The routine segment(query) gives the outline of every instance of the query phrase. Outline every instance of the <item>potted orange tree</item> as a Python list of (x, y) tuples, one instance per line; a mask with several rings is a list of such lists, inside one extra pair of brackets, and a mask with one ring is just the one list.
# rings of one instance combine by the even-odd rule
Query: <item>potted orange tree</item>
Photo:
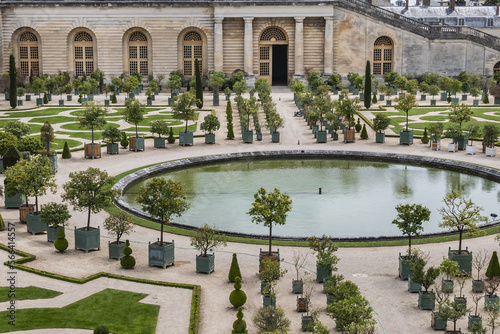
[(427, 263), (427, 262), (424, 258), (420, 256), (416, 256), (411, 260), (412, 270), (411, 268), (412, 274), (411, 280), (420, 285), (424, 288), (424, 291), (420, 290), (419, 292), (418, 305), (419, 309), (426, 310), (433, 310), (435, 306), (435, 295), (433, 291), (429, 291), (429, 287), (433, 284), (437, 277), (439, 276), (440, 272), (439, 268), (430, 267), (425, 270), (424, 269)]
[(320, 239), (314, 236), (307, 239), (309, 243), (309, 247), (316, 252), (316, 270), (317, 268), (316, 277), (316, 281), (319, 283), (323, 283), (327, 278), (331, 276), (332, 272), (338, 270), (336, 266), (339, 260), (335, 253), (338, 249), (330, 238), (325, 235)]
[(189, 204), (186, 200), (182, 185), (182, 183), (171, 180), (167, 180), (160, 177), (156, 177), (151, 179), (141, 188), (137, 197), (136, 202), (142, 205), (142, 210), (150, 214), (152, 218), (158, 219), (161, 226), (161, 235), (157, 242), (149, 243), (149, 266), (161, 266), (164, 270), (168, 264), (175, 264), (174, 241), (171, 243), (163, 241), (163, 233), (164, 225), (170, 223), (172, 217), (176, 216), (180, 217), (183, 213), (189, 209)]
[(70, 180), (63, 185), (64, 192), (62, 199), (69, 202), (73, 207), (74, 210), (88, 212), (86, 227), (75, 228), (74, 232), (75, 236), (75, 249), (80, 249), (86, 252), (95, 248), (100, 249), (100, 228), (90, 227), (91, 217), (91, 213), (98, 213), (115, 199), (119, 194), (119, 190), (111, 187), (113, 184), (113, 178), (106, 172), (90, 166), (87, 170), (69, 173)]
[(67, 226), (67, 222), (71, 216), (68, 210), (67, 205), (62, 203), (50, 202), (51, 203), (41, 205), (41, 210), (40, 214), (41, 218), (41, 221), (47, 225), (47, 242), (55, 242), (57, 236), (57, 232), (59, 227), (64, 228), (64, 226)]
[(411, 94), (406, 94), (395, 99), (396, 105), (393, 107), (397, 110), (401, 112), (405, 112), (406, 116), (406, 125), (405, 130), (400, 132), (400, 145), (409, 145), (413, 144), (413, 131), (408, 131), (408, 121), (409, 111), (414, 108), (419, 106), (417, 105), (415, 95)]
[(157, 133), (158, 135), (159, 136), (154, 138), (154, 147), (157, 148), (165, 148), (165, 137), (161, 137), (161, 135), (167, 136), (168, 132), (168, 124), (163, 120), (155, 120), (151, 122), (151, 128), (150, 130), (153, 134)]
[(196, 114), (193, 107), (197, 102), (196, 96), (190, 92), (185, 92), (180, 95), (174, 98), (175, 102), (172, 108), (173, 114), (173, 118), (183, 120), (185, 121), (185, 132), (179, 132), (179, 144), (183, 146), (189, 145), (193, 145), (193, 132), (188, 131), (188, 121), (195, 119)]
[(94, 130), (102, 129), (106, 123), (104, 117), (108, 111), (108, 108), (104, 107), (99, 103), (92, 101), (88, 101), (85, 105), (83, 112), (83, 116), (79, 117), (80, 126), (81, 128), (90, 129), (92, 136), (91, 143), (85, 143), (85, 158), (101, 158), (101, 150), (100, 143), (94, 143)]
[(110, 259), (115, 259), (120, 260), (124, 255), (124, 250), (127, 244), (119, 239), (124, 235), (128, 235), (132, 230), (134, 226), (133, 222), (127, 213), (123, 212), (120, 212), (115, 214), (110, 214), (105, 220), (103, 224), (104, 228), (108, 230), (108, 234), (114, 237), (116, 237), (116, 241), (112, 242), (108, 241), (108, 250)]
[(194, 235), (191, 238), (191, 246), (195, 247), (201, 254), (196, 256), (196, 272), (204, 272), (208, 274), (214, 271), (215, 267), (215, 253), (209, 254), (208, 253), (209, 250), (215, 249), (221, 246), (227, 246), (227, 237), (223, 234), (216, 231), (215, 227), (212, 227), (206, 224), (204, 226), (196, 230)]
[(205, 131), (205, 143), (208, 144), (214, 144), (215, 142), (215, 136), (214, 131), (218, 130), (220, 127), (220, 123), (218, 119), (215, 115), (210, 114), (204, 117), (204, 121), (200, 125), (200, 130)]
[(123, 113), (125, 122), (131, 123), (135, 125), (135, 137), (130, 137), (129, 140), (130, 141), (129, 150), (137, 152), (137, 151), (145, 149), (144, 142), (144, 137), (138, 137), (138, 125), (144, 118), (145, 106), (137, 100), (133, 98), (131, 98), (126, 101), (125, 105), (125, 109)]
[(114, 126), (110, 124), (104, 129), (103, 134), (103, 139), (107, 142), (106, 146), (107, 152), (107, 154), (119, 154), (119, 148), (118, 143), (121, 139), (122, 135), (120, 130), (115, 126)]

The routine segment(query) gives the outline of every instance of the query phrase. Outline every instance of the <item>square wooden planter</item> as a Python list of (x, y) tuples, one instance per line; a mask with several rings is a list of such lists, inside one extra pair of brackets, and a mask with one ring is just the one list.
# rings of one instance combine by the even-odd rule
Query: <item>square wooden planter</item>
[(303, 279), (297, 280), (292, 279), (292, 293), (297, 294), (302, 294), (303, 292)]
[(193, 139), (193, 132), (189, 132), (179, 132), (179, 145), (183, 146), (190, 145), (192, 146), (194, 142)]
[(467, 145), (466, 148), (466, 154), (471, 155), (475, 155), (477, 151), (477, 149), (476, 145)]
[(297, 312), (307, 312), (308, 310), (308, 303), (307, 298), (303, 297), (298, 297), (297, 295), (296, 300), (296, 306)]
[(57, 235), (58, 227), (53, 227), (47, 226), (47, 241), (53, 243), (57, 239)]
[(351, 143), (355, 142), (355, 130), (353, 129), (346, 129), (344, 135), (344, 143)]
[(431, 150), (436, 151), (440, 150), (440, 140), (431, 140), (430, 143)]
[(459, 268), (459, 273), (462, 274), (467, 274), (467, 277), (470, 277), (472, 273), (472, 252), (469, 252), (467, 246), (466, 249), (461, 251), (461, 254), (458, 254), (458, 250), (451, 250), (450, 246), (448, 253), (448, 257), (450, 260), (458, 262)]
[(262, 251), (262, 249), (260, 249), (259, 258), (259, 272), (265, 269), (265, 265), (264, 261), (271, 261), (280, 263), (280, 256), (279, 249), (275, 252), (274, 250), (270, 255), (268, 251)]
[(375, 138), (376, 138), (375, 142), (378, 143), (385, 143), (385, 133), (378, 133), (377, 131)]
[(496, 147), (486, 147), (485, 150), (485, 154), (486, 156), (495, 157), (496, 155)]
[(473, 106), (479, 106), (479, 100), (475, 100), (477, 99), (473, 100)]
[(95, 228), (91, 227), (88, 231), (86, 226), (82, 228), (74, 228), (75, 245), (75, 249), (84, 250), (87, 254), (89, 250), (97, 249), (100, 250), (100, 228)]
[(431, 292), (426, 293), (422, 291), (419, 291), (418, 305), (419, 309), (424, 310), (433, 310), (435, 306), (435, 293)]
[(244, 131), (242, 134), (242, 138), (244, 143), (253, 143), (253, 131)]
[(400, 280), (407, 280), (410, 275), (411, 275), (411, 267), (409, 261), (408, 256), (402, 256), (400, 252), (399, 255), (399, 268), (398, 272), (399, 274)]
[(4, 188), (4, 194), (5, 208), (8, 209), (19, 209), (24, 202), (25, 204), (25, 199), (23, 195), (21, 193), (17, 193), (13, 196), (9, 197), (8, 198), (5, 192), (5, 186)]
[(106, 146), (107, 154), (119, 154), (119, 144), (117, 143), (107, 143)]
[(453, 138), (454, 142), (458, 144), (458, 149), (461, 150), (465, 150), (468, 142), (468, 136), (458, 136)]
[(84, 144), (85, 158), (95, 159), (97, 158), (101, 158), (101, 148), (100, 143), (93, 143), (95, 144), (89, 143)]
[(322, 283), (325, 282), (328, 277), (331, 276), (332, 272), (332, 271), (327, 269), (322, 266), (317, 262), (316, 263), (316, 280), (318, 283)]
[(412, 281), (411, 277), (408, 277), (408, 291), (411, 293), (417, 293), (421, 291), (421, 284), (417, 283)]
[(448, 144), (448, 152), (457, 152), (458, 150), (458, 144), (453, 142)]
[(156, 138), (155, 136), (154, 141), (154, 147), (157, 148), (165, 148), (165, 144), (166, 138), (162, 137), (161, 137)]
[(211, 133), (213, 134), (208, 133), (206, 134), (205, 135), (205, 143), (208, 144), (215, 144), (215, 134)]
[(213, 96), (213, 106), (219, 106), (219, 95), (218, 93), (214, 93)]
[(263, 299), (263, 306), (264, 308), (270, 306), (276, 307), (276, 298), (274, 298), (270, 296), (263, 295), (262, 297)]
[(319, 143), (326, 143), (327, 141), (327, 131), (317, 131), (317, 138), (316, 142)]
[(27, 232), (32, 234), (33, 235), (44, 232), (47, 230), (47, 224), (43, 223), (39, 214), (27, 213)]
[(67, 99), (65, 100), (69, 101), (72, 101), (72, 95), (67, 95)]
[(482, 322), (482, 319), (480, 315), (476, 316), (469, 314), (468, 317), (468, 329), (472, 329), (473, 324), (477, 322)]
[(126, 247), (126, 243), (122, 241), (121, 240), (118, 244), (116, 241), (112, 242), (108, 241), (108, 251), (109, 259), (115, 259), (119, 260), (120, 259), (124, 256), (123, 251)]
[(442, 292), (447, 293), (452, 293), (454, 289), (454, 281), (452, 280), (448, 280), (442, 279)]
[(280, 141), (280, 133), (276, 131), (277, 132), (273, 132), (271, 136), (272, 136), (272, 142), (275, 143), (279, 143)]
[(53, 155), (48, 156), (48, 158), (50, 162), (53, 169), (53, 174), (55, 175), (58, 171), (58, 158), (57, 154), (53, 154)]
[(439, 318), (439, 314), (438, 313), (433, 311), (431, 314), (431, 327), (435, 330), (446, 330), (447, 326), (447, 321)]
[(401, 131), (400, 134), (400, 145), (412, 145), (413, 143), (413, 131)]
[(490, 310), (494, 307), (500, 307), (500, 297), (496, 296), (497, 295), (491, 296), (486, 295), (484, 296), (485, 304), (485, 309), (489, 311)]
[(135, 152), (143, 150), (142, 151), (146, 150), (145, 149), (144, 142), (144, 137), (129, 137), (129, 150)]
[(472, 289), (473, 293), (483, 293), (484, 291), (484, 281), (482, 280), (472, 280)]
[(30, 213), (34, 212), (34, 208), (35, 206), (34, 204), (30, 204), (26, 205), (27, 204), (22, 204), (19, 208), (19, 219), (20, 223), (27, 223), (27, 214)]
[(215, 270), (215, 255), (213, 254), (207, 254), (207, 256), (206, 257), (199, 255), (196, 256), (196, 272), (199, 273), (205, 273), (209, 274)]
[(148, 259), (149, 257), (148, 266), (156, 266), (161, 267), (165, 269), (167, 265), (175, 265), (175, 247), (173, 239), (171, 243), (165, 242), (161, 245), (154, 243), (149, 243), (148, 250)]
[(313, 317), (311, 316), (306, 316), (302, 315), (301, 318), (301, 327), (302, 331), (313, 331), (311, 330), (313, 329), (309, 330), (310, 325), (313, 323)]

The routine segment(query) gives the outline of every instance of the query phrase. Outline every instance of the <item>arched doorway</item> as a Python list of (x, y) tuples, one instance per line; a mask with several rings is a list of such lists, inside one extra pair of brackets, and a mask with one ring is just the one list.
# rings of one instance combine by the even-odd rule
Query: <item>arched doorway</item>
[(277, 27), (267, 27), (261, 34), (259, 41), (259, 78), (264, 78), (272, 85), (287, 85), (288, 75), (288, 40), (284, 31)]
[(500, 72), (500, 61), (498, 62), (494, 65), (493, 72), (493, 76), (494, 78), (496, 74), (497, 76), (497, 72)]

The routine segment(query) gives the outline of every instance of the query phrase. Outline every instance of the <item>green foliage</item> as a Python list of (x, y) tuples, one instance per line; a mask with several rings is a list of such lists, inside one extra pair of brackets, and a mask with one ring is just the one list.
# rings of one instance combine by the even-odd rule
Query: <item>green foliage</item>
[(469, 105), (463, 103), (459, 105), (460, 104), (455, 104), (453, 103), (450, 110), (449, 117), (450, 122), (458, 124), (459, 134), (461, 137), (462, 133), (462, 125), (463, 123), (471, 121), (473, 113), (474, 113)]
[(360, 109), (359, 101), (360, 101), (358, 97), (351, 99), (346, 96), (335, 104), (335, 108), (339, 114), (341, 116), (344, 118), (344, 122), (350, 130), (353, 122), (354, 115), (356, 115)]
[(220, 123), (218, 119), (215, 115), (209, 114), (204, 117), (204, 121), (200, 125), (200, 130), (207, 132), (207, 130), (210, 134), (212, 133), (220, 128)]
[(151, 122), (151, 127), (150, 129), (151, 133), (155, 134), (156, 132), (158, 135), (160, 139), (162, 134), (166, 136), (169, 133), (168, 126), (167, 122), (163, 120), (155, 120)]
[(394, 100), (397, 104), (393, 107), (397, 110), (406, 113), (406, 131), (408, 131), (408, 115), (409, 111), (413, 108), (418, 107), (415, 96), (412, 94), (406, 94), (403, 96), (399, 97)]
[(170, 128), (169, 135), (167, 139), (168, 143), (171, 144), (175, 143), (175, 138), (173, 134), (173, 130), (171, 126)]
[(421, 138), (422, 143), (427, 144), (429, 142), (429, 138), (428, 134), (427, 127), (424, 128), (424, 133), (422, 139)]
[(0, 213), (0, 231), (6, 230), (5, 229), (5, 224), (2, 216)]
[(423, 229), (423, 222), (429, 220), (431, 212), (428, 208), (419, 204), (400, 204), (395, 208), (398, 213), (397, 218), (391, 223), (396, 225), (401, 231), (403, 235), (408, 236), (409, 244), (408, 255), (411, 256), (411, 241), (412, 237), (419, 237)]
[(15, 136), (10, 133), (4, 132), (0, 132), (0, 156), (3, 156), (11, 145), (17, 146), (17, 139)]
[(318, 87), (324, 84), (324, 82), (319, 72), (317, 71), (311, 71), (307, 77), (306, 79), (308, 83), (308, 85), (312, 92), (316, 92)]
[(132, 230), (134, 226), (133, 222), (127, 213), (121, 211), (119, 212), (110, 214), (104, 221), (103, 225), (106, 230), (108, 230), (108, 234), (116, 238), (116, 242), (119, 243), (120, 239), (123, 235), (128, 235)]
[(335, 284), (331, 284), (325, 287), (325, 293), (329, 294), (331, 299), (334, 303), (360, 294), (360, 290), (356, 284), (349, 280), (344, 281), (340, 281)]
[(228, 131), (227, 138), (231, 140), (235, 138), (234, 132), (233, 125), (232, 123), (228, 123), (227, 127), (228, 129)]
[(43, 99), (43, 103), (46, 104), (48, 104), (49, 100), (48, 101), (48, 97), (46, 93), (44, 93)]
[(94, 334), (109, 334), (109, 330), (107, 326), (101, 325), (97, 327), (94, 330)]
[(300, 79), (296, 78), (295, 78), (291, 80), (290, 79), (289, 87), (292, 92), (296, 94), (298, 94), (303, 93), (305, 89), (305, 85), (304, 84)]
[(10, 83), (9, 88), (9, 94), (10, 92), (9, 100), (11, 108), (16, 108), (17, 106), (17, 71), (15, 62), (15, 58), (13, 54), (12, 53), (9, 57), (9, 79)]
[(369, 302), (362, 296), (359, 293), (355, 295), (338, 301), (332, 304), (328, 305), (328, 312), (332, 318), (335, 318), (335, 321), (338, 328), (349, 333), (373, 333), (374, 331), (375, 322), (372, 317), (373, 309), (369, 306)]
[(121, 138), (121, 134), (120, 130), (116, 127), (110, 124), (106, 126), (102, 134), (104, 140), (113, 143), (118, 142)]
[(373, 94), (372, 103), (374, 104), (378, 102), (375, 91)]
[(483, 103), (485, 104), (489, 104), (489, 95), (487, 90), (484, 90), (483, 93), (484, 97), (483, 95)]
[(92, 144), (94, 144), (94, 130), (102, 129), (106, 123), (106, 121), (104, 118), (108, 111), (108, 109), (101, 104), (93, 101), (89, 101), (85, 104), (84, 113), (79, 119), (79, 123), (81, 128), (90, 129), (92, 133)]
[(3, 165), (6, 170), (9, 167), (14, 166), (22, 157), (20, 152), (15, 145), (11, 145), (7, 150), (3, 157)]
[(246, 323), (243, 319), (243, 315), (242, 308), (238, 306), (237, 319), (234, 323), (233, 321), (233, 327), (232, 334), (245, 334), (249, 332), (246, 329)]
[(111, 99), (111, 103), (115, 104), (117, 103), (117, 99), (116, 94), (114, 91)]
[(246, 302), (247, 298), (247, 297), (245, 292), (241, 290), (241, 280), (240, 276), (235, 278), (234, 290), (230, 293), (229, 300), (233, 307), (238, 308), (242, 307)]
[(180, 89), (182, 85), (182, 77), (176, 73), (172, 72), (169, 77), (167, 84), (167, 88), (171, 89), (172, 90), (176, 89)]
[(485, 275), (491, 280), (491, 279), (496, 278), (494, 277), (500, 278), (500, 266), (497, 253), (498, 252), (494, 251), (491, 258)]
[(368, 134), (366, 128), (366, 124), (363, 124), (363, 127), (361, 131), (360, 138), (364, 140), (368, 139)]
[(362, 126), (360, 122), (360, 118), (359, 117), (355, 126), (355, 129), (358, 134), (362, 129)]
[(46, 121), (41, 128), (40, 135), (40, 140), (45, 146), (45, 151), (46, 151), (49, 156), (50, 154), (50, 145), (54, 140), (55, 137), (53, 128), (48, 121)]
[(467, 310), (466, 306), (455, 301), (451, 302), (447, 300), (439, 306), (439, 318), (448, 321), (452, 321), (454, 325), (453, 331), (456, 332), (457, 328), (456, 327), (456, 322), (467, 314)]
[(336, 265), (339, 260), (335, 253), (338, 249), (330, 238), (325, 235), (320, 239), (314, 236), (308, 238), (307, 240), (309, 243), (309, 247), (316, 252), (316, 256), (318, 264), (326, 270), (331, 271), (337, 271)]
[(67, 201), (72, 205), (74, 210), (80, 211), (84, 211), (88, 210), (87, 228), (90, 228), (90, 224), (91, 212), (96, 214), (108, 205), (119, 195), (120, 190), (111, 188), (114, 182), (112, 177), (108, 175), (107, 171), (102, 171), (96, 168), (90, 167), (87, 170), (69, 173), (70, 181), (66, 182), (63, 186), (65, 192), (62, 196), (63, 200)]
[(425, 293), (427, 293), (429, 288), (434, 282), (440, 273), (440, 268), (429, 267), (425, 272), (424, 268), (427, 263), (428, 262), (424, 259), (417, 253), (412, 256), (410, 261), (412, 277), (411, 276), (412, 281), (422, 285), (425, 289)]
[(261, 307), (255, 315), (253, 319), (253, 322), (259, 334), (270, 332), (284, 334), (282, 333), (287, 333), (291, 323), (289, 319), (286, 318), (284, 310), (280, 308), (276, 308), (272, 306), (266, 307)]
[(355, 86), (355, 84), (354, 84), (356, 79), (360, 76), (358, 73), (353, 72), (349, 72), (347, 76), (348, 81), (349, 81), (351, 86)]
[(364, 104), (365, 108), (369, 109), (371, 105), (372, 85), (372, 83), (370, 79), (371, 77), (371, 71), (370, 60), (366, 62), (365, 74), (365, 78), (364, 97)]
[(4, 131), (13, 134), (17, 139), (21, 139), (23, 137), (27, 135), (31, 132), (31, 129), (29, 125), (20, 121), (16, 119), (17, 120), (11, 120), (6, 123), (4, 127)]
[(241, 96), (242, 94), (246, 93), (248, 89), (246, 81), (242, 79), (243, 80), (238, 81), (234, 83), (233, 88), (234, 91), (237, 96)]
[(63, 253), (68, 247), (68, 242), (65, 237), (64, 227), (59, 227), (57, 232), (56, 239), (54, 243), (54, 247), (61, 253)]
[(443, 261), (441, 263), (439, 267), (439, 270), (446, 275), (446, 279), (448, 280), (452, 280), (457, 273), (458, 275), (459, 270), (459, 266), (458, 262), (448, 259), (443, 257)]
[(443, 133), (444, 129), (444, 124), (440, 122), (434, 122), (430, 124), (429, 125), (429, 131), (430, 137), (437, 139), (440, 139)]
[(127, 148), (129, 144), (129, 141), (127, 136), (125, 132), (122, 132), (121, 137), (120, 144), (123, 148)]
[(483, 209), (473, 203), (471, 199), (467, 199), (463, 198), (461, 193), (456, 191), (450, 191), (443, 199), (445, 206), (439, 210), (442, 217), (442, 221), (439, 225), (439, 227), (460, 232), (459, 233), (459, 245), (458, 250), (460, 255), (461, 250), (463, 233), (467, 233), (476, 234), (480, 232), (477, 223), (482, 221), (487, 222), (488, 218), (481, 215)]
[(175, 97), (175, 101), (173, 107), (172, 105), (173, 117), (174, 119), (185, 120), (185, 132), (188, 132), (188, 120), (194, 120), (195, 116), (195, 111), (191, 108), (196, 104), (197, 99), (195, 95), (190, 92), (185, 92), (180, 95)]
[(196, 105), (200, 110), (203, 106), (203, 89), (202, 84), (200, 67), (199, 63), (198, 58), (195, 58), (195, 68), (196, 88)]
[(263, 225), (269, 228), (269, 254), (271, 254), (272, 238), (272, 225), (285, 225), (287, 216), (287, 214), (291, 209), (292, 200), (291, 200), (289, 195), (281, 193), (276, 187), (273, 192), (267, 193), (264, 188), (260, 188), (254, 196), (255, 201), (252, 204), (252, 208), (246, 213), (252, 217), (252, 222)]
[(71, 217), (66, 204), (53, 202), (41, 205), (41, 210), (40, 214), (41, 218), (41, 221), (45, 223), (50, 227), (56, 228), (61, 227), (67, 226), (68, 224), (67, 222)]
[(28, 151), (29, 151), (31, 155), (35, 155), (40, 153), (43, 148), (43, 145), (41, 141), (38, 137), (33, 136), (29, 136), (23, 138), (18, 141), (18, 145), (17, 147), (21, 152)]
[(144, 118), (145, 109), (145, 105), (141, 104), (139, 100), (133, 99), (128, 99), (125, 104), (126, 107), (123, 113), (124, 117), (124, 120), (129, 123), (131, 123), (135, 125), (136, 135), (137, 138), (138, 136), (138, 130), (137, 126)]
[(229, 283), (230, 282), (236, 282), (236, 277), (242, 278), (240, 277), (242, 277), (238, 262), (237, 255), (236, 253), (233, 253), (230, 269), (228, 276)]
[(69, 147), (67, 141), (65, 141), (63, 150), (62, 154), (62, 158), (65, 159), (70, 159), (71, 157), (71, 153), (69, 149)]
[(135, 258), (131, 255), (133, 251), (130, 247), (130, 243), (129, 240), (126, 240), (126, 246), (123, 251), (124, 256), (120, 259), (120, 264), (122, 268), (127, 269), (133, 269), (135, 266), (136, 262)]
[(227, 239), (226, 235), (218, 232), (215, 228), (207, 224), (205, 224), (202, 228), (198, 228), (195, 232), (191, 237), (191, 245), (201, 253), (200, 255), (206, 257), (209, 250), (215, 249), (221, 246), (227, 246)]
[(146, 184), (147, 185), (140, 188), (139, 194), (136, 198), (136, 202), (141, 204), (143, 210), (151, 215), (151, 217), (159, 219), (161, 223), (161, 237), (160, 241), (163, 246), (163, 228), (164, 224), (168, 224), (173, 216), (180, 217), (183, 213), (189, 209), (189, 204), (184, 193), (182, 183), (171, 180), (167, 180), (160, 177), (156, 177), (149, 180)]

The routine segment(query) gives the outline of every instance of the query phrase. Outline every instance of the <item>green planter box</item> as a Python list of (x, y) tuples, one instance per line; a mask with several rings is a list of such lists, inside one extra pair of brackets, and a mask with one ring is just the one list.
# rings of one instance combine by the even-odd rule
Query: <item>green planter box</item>
[(484, 281), (482, 280), (472, 280), (472, 289), (473, 293), (483, 293), (484, 289)]
[(360, 100), (362, 100), (363, 102), (364, 98), (364, 93), (360, 93), (359, 96), (360, 94)]
[(230, 93), (229, 95), (225, 95), (226, 102), (227, 101), (231, 100), (230, 99)]
[(435, 99), (432, 99), (430, 102), (432, 103), (429, 105), (433, 106), (436, 106), (436, 102), (437, 103)]
[(135, 95), (134, 93), (129, 93), (128, 98), (132, 99), (136, 96)]
[(0, 156), (0, 173), (4, 173), (5, 169), (4, 170), (3, 160)]
[(447, 293), (452, 293), (454, 288), (454, 281), (452, 280), (448, 280), (442, 279), (442, 292)]
[(468, 97), (468, 95), (464, 94), (463, 93), (461, 100), (463, 101), (467, 101)]
[(454, 137), (453, 140), (455, 141), (453, 142), (458, 144), (458, 150), (465, 150), (468, 142), (468, 136), (458, 136), (460, 137)]
[(408, 277), (408, 291), (411, 293), (417, 293), (421, 291), (421, 284), (414, 282), (411, 279), (411, 277)]
[(421, 96), (421, 101), (425, 101), (426, 100), (426, 96), (427, 95), (423, 94)]
[(242, 134), (243, 142), (246, 143), (253, 143), (253, 131), (244, 131)]
[(303, 279), (297, 280), (292, 279), (292, 293), (297, 294), (302, 294), (303, 292)]
[(257, 141), (262, 141), (262, 135), (263, 137), (262, 132), (258, 132), (257, 131), (256, 136)]
[(426, 293), (422, 291), (419, 291), (418, 305), (419, 309), (424, 310), (433, 310), (435, 306), (435, 293), (431, 292)]
[(459, 98), (452, 98), (452, 103), (457, 104), (459, 103)]
[(106, 144), (107, 154), (119, 154), (119, 144), (117, 143), (108, 143)]
[(353, 89), (352, 94), (355, 95), (359, 95), (359, 89)]
[(470, 277), (472, 273), (472, 252), (469, 252), (467, 246), (465, 250), (466, 251), (462, 250), (462, 254), (458, 254), (458, 250), (451, 250), (450, 246), (448, 253), (448, 257), (450, 260), (458, 262), (459, 266), (460, 273), (466, 273), (468, 277)]
[(400, 252), (399, 254), (399, 268), (398, 272), (399, 274), (400, 280), (407, 280), (408, 278), (411, 274), (411, 267), (407, 256), (402, 256)]
[(205, 135), (205, 143), (208, 144), (215, 144), (215, 134), (211, 133), (213, 134), (208, 133), (206, 134)]
[(496, 105), (500, 105), (500, 98), (494, 98), (494, 104)]
[(312, 129), (312, 133), (314, 134), (318, 132), (319, 128), (319, 126), (316, 126), (314, 125), (310, 128)]
[(267, 285), (267, 283), (262, 281), (260, 283), (260, 292), (263, 296), (266, 287)]
[(490, 310), (494, 307), (500, 307), (500, 297), (496, 296), (491, 296), (485, 295), (484, 298), (485, 302), (485, 306), (486, 310)]
[(439, 314), (436, 312), (432, 312), (431, 315), (431, 327), (435, 330), (446, 330), (447, 326), (447, 321), (440, 318), (439, 319)]
[(279, 132), (276, 132), (272, 133), (272, 142), (275, 143), (279, 143), (280, 141), (280, 134)]
[(308, 310), (308, 302), (307, 298), (297, 296), (296, 299), (296, 308), (297, 312), (307, 312)]
[(219, 106), (219, 94), (214, 93), (213, 96), (213, 106)]
[(264, 295), (262, 296), (263, 300), (263, 307), (266, 307), (271, 306), (276, 307), (276, 298), (273, 298), (269, 296)]
[(149, 99), (148, 97), (147, 101), (147, 105), (150, 106), (152, 105), (152, 99)]
[(84, 250), (87, 254), (89, 250), (97, 249), (100, 250), (100, 228), (95, 228), (91, 227), (88, 231), (86, 226), (82, 228), (75, 228), (74, 232), (75, 240), (75, 249)]
[(43, 98), (36, 98), (36, 105), (39, 106), (43, 106)]
[(473, 106), (479, 106), (479, 100), (475, 100), (477, 99), (473, 100)]
[(465, 297), (460, 297), (454, 296), (454, 302), (455, 302), (459, 305), (461, 305), (465, 308), (467, 308), (467, 298)]
[(413, 143), (413, 131), (401, 131), (400, 134), (400, 145), (412, 145)]
[(47, 230), (47, 224), (43, 223), (39, 214), (27, 213), (27, 232), (32, 234), (33, 235), (44, 232)]
[(92, 94), (88, 94), (87, 96), (87, 100), (90, 101), (94, 101), (94, 95)]
[(336, 132), (332, 132), (331, 136), (334, 141), (338, 141), (338, 133)]
[(8, 198), (5, 192), (5, 187), (4, 189), (4, 194), (5, 208), (8, 209), (19, 209), (22, 204), (25, 203), (25, 199), (23, 195), (21, 193), (17, 193), (13, 196), (9, 197)]
[(317, 131), (317, 138), (316, 142), (319, 143), (326, 143), (327, 141), (327, 131)]
[(64, 101), (65, 103), (64, 99), (60, 99), (59, 101), (58, 99), (58, 105), (60, 106), (64, 106)]
[(190, 145), (192, 146), (193, 144), (193, 132), (179, 132), (179, 145), (183, 146)]
[(196, 272), (199, 273), (205, 273), (209, 274), (215, 270), (215, 255), (213, 254), (207, 254), (207, 256), (206, 257), (199, 255), (196, 256)]
[(313, 322), (313, 320), (314, 320), (312, 316), (306, 316), (302, 315), (301, 318), (301, 330), (304, 331), (309, 331), (311, 332), (313, 330), (308, 330), (308, 329)]
[(58, 170), (58, 158), (57, 154), (53, 154), (55, 155), (48, 156), (48, 158), (50, 162), (53, 169), (53, 174), (56, 174)]
[(109, 259), (115, 259), (119, 260), (120, 259), (124, 256), (123, 251), (126, 247), (126, 243), (121, 241), (117, 244), (116, 241), (112, 242), (108, 241), (108, 253)]
[(25, 100), (27, 101), (31, 101), (31, 95), (25, 95)]
[(326, 293), (326, 295), (327, 301), (326, 299), (327, 306), (333, 304), (334, 300), (334, 298), (332, 294)]
[(379, 143), (385, 143), (385, 133), (378, 133), (377, 131), (376, 136), (376, 141), (374, 142)]
[(144, 137), (129, 137), (129, 150), (132, 151), (136, 152), (141, 150), (143, 151), (145, 150)]
[(47, 226), (47, 241), (54, 243), (57, 238), (57, 234), (58, 228)]
[(476, 316), (469, 314), (468, 317), (468, 329), (472, 329), (473, 324), (477, 322), (482, 323), (482, 319), (480, 315)]
[(49, 102), (52, 101), (52, 94), (47, 94), (47, 98)]
[(149, 259), (148, 264), (151, 268), (151, 266), (156, 266), (161, 267), (165, 269), (167, 265), (175, 265), (175, 247), (173, 239), (171, 243), (164, 242), (163, 245), (161, 245), (154, 243), (153, 244), (149, 243), (148, 252), (148, 257)]
[(158, 137), (160, 138), (154, 138), (154, 147), (157, 148), (165, 148), (165, 140), (167, 140), (163, 137)]
[(379, 102), (386, 100), (385, 99), (385, 95), (380, 94), (379, 97)]
[(23, 100), (19, 99), (17, 101), (17, 106), (23, 106)]
[(69, 101), (72, 101), (72, 95), (67, 95), (67, 99), (65, 100)]
[(331, 277), (332, 271), (327, 269), (326, 269), (322, 266), (320, 264), (316, 263), (316, 271), (317, 269), (316, 276), (316, 281), (319, 283), (323, 283), (330, 275)]
[(111, 105), (110, 104), (110, 100), (106, 99), (104, 101), (104, 105), (107, 106)]
[(385, 101), (387, 102), (387, 106), (392, 106), (392, 100), (387, 99), (389, 100)]
[(440, 101), (447, 101), (448, 94), (445, 92), (443, 93), (442, 91), (440, 94)]

